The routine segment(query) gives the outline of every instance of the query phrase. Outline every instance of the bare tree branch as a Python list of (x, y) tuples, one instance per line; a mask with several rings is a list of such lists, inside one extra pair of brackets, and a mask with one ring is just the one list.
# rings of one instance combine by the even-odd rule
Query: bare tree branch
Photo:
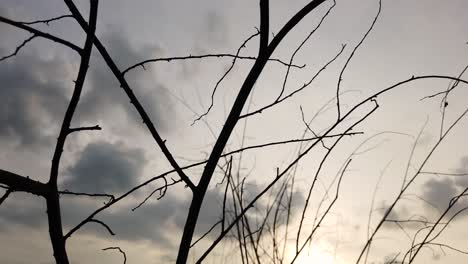
[(379, 4), (378, 11), (371, 25), (368, 30), (364, 35), (359, 42), (355, 47), (351, 53), (341, 71), (339, 76), (336, 90), (337, 108), (337, 116), (338, 114), (337, 120), (340, 120), (341, 115), (340, 102), (340, 97), (339, 99), (340, 91), (340, 86), (343, 79), (342, 78), (343, 74), (345, 71), (349, 63), (353, 57), (358, 48), (360, 47), (374, 27), (380, 15), (382, 6), (382, 0), (379, 0)]
[(7, 199), (12, 192), (13, 192), (11, 188), (8, 188), (2, 196), (1, 198), (0, 196), (0, 205)]
[(261, 56), (264, 51), (268, 48), (269, 40), (269, 11), (269, 0), (260, 0), (260, 34), (259, 57)]
[(18, 22), (25, 25), (43, 24), (49, 25), (52, 22), (64, 19), (65, 18), (73, 18), (73, 16), (71, 15), (63, 15), (55, 17), (48, 19), (43, 19), (26, 22)]
[(97, 193), (93, 193), (75, 192), (67, 190), (62, 190), (64, 191), (59, 191), (59, 194), (71, 195), (78, 196), (98, 197), (104, 197), (109, 198), (109, 202), (113, 201), (115, 199), (114, 195)]
[(81, 48), (70, 42), (55, 36), (48, 33), (43, 32), (24, 24), (21, 22), (14, 21), (10, 19), (0, 16), (0, 22), (3, 23), (7, 24), (12, 26), (29, 32), (35, 35), (35, 36), (44, 38), (63, 45), (70, 48), (80, 54), (84, 51)]
[(37, 36), (38, 35), (34, 34), (22, 42), (19, 46), (17, 46), (15, 50), (12, 54), (8, 55), (5, 56), (0, 58), (0, 62), (17, 55), (20, 50), (29, 42), (33, 40), (33, 39), (37, 37)]
[[(146, 111), (131, 89), (124, 76), (114, 61), (98, 38), (94, 38), (94, 44), (108, 66), (120, 83), (121, 86), (140, 115), (144, 123), (147, 127), (156, 142), (169, 162), (174, 168), (182, 179), (192, 191), (195, 191), (196, 186), (192, 182), (189, 177), (185, 174), (173, 157), (166, 145), (166, 141), (162, 139)], [(83, 29), (84, 31), (88, 32), (90, 27), (86, 21), (85, 21), (80, 12), (72, 0), (64, 0), (71, 13)]]
[(46, 184), (33, 180), (28, 177), (23, 176), (7, 171), (0, 169), (0, 183), (5, 185), (13, 191), (19, 191), (26, 192), (41, 196), (45, 196), (48, 192), (49, 188)]
[(102, 129), (99, 125), (95, 125), (95, 126), (76, 127), (77, 128), (69, 128), (67, 133), (70, 134), (75, 132), (84, 131), (98, 130), (102, 130)]
[(124, 259), (123, 264), (126, 264), (127, 259), (126, 254), (120, 247), (110, 247), (102, 249), (103, 251), (112, 250), (117, 250), (122, 254)]
[[(135, 64), (129, 67), (122, 71), (122, 74), (126, 74), (130, 71), (138, 67), (142, 67), (145, 68), (145, 64), (152, 63), (177, 61), (181, 60), (183, 61), (196, 59), (215, 58), (230, 58), (244, 60), (256, 60), (258, 57), (248, 56), (242, 56), (237, 54), (221, 53), (212, 53), (214, 54), (193, 55), (191, 54), (187, 56), (166, 57), (160, 58), (148, 59)], [(282, 65), (294, 68), (301, 69), (305, 67), (305, 64), (301, 65), (291, 64), (275, 58), (271, 58), (269, 61), (280, 63)]]
[(242, 44), (238, 49), (236, 54), (230, 66), (224, 73), (220, 79), (217, 82), (215, 86), (212, 91), (210, 105), (207, 110), (193, 121), (191, 125), (193, 125), (204, 117), (208, 115), (214, 104), (214, 97), (217, 90), (217, 89), (221, 83), (233, 69), (237, 60), (236, 60), (239, 55), (241, 50), (246, 47), (246, 44), (252, 39), (260, 34), (261, 33), (257, 32), (248, 37)]
[(190, 248), (191, 242), (201, 207), (204, 198), (215, 169), (221, 155), (230, 137), (232, 132), (238, 121), (239, 117), (252, 89), (268, 60), (281, 41), (304, 17), (321, 4), (325, 0), (312, 1), (308, 4), (291, 18), (273, 39), (265, 50), (255, 62), (245, 80), (237, 96), (220, 134), (210, 154), (210, 156), (203, 172), (198, 187), (197, 192), (195, 192), (190, 206), (186, 224), (185, 224), (177, 259), (177, 263), (181, 264), (186, 262)]
[(92, 219), (88, 221), (91, 222), (97, 223), (101, 225), (106, 228), (109, 233), (113, 236), (115, 235), (115, 234), (108, 225), (101, 221), (96, 219)]
[(57, 185), (60, 163), (66, 139), (69, 133), (70, 125), (80, 98), (82, 90), (88, 70), (96, 27), (99, 0), (90, 0), (89, 26), (81, 58), (80, 66), (78, 72), (73, 93), (67, 108), (60, 130), (57, 141), (52, 160), (48, 185), (50, 189), (46, 197), (49, 232), (56, 262), (62, 264), (68, 264), (69, 262), (65, 245), (66, 239), (63, 235), (61, 213), (59, 193)]

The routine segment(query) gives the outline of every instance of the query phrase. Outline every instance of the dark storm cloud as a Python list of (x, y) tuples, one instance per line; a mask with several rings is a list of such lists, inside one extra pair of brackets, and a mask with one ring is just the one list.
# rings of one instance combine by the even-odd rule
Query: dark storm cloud
[[(37, 147), (49, 143), (51, 139), (50, 135), (45, 135), (44, 130), (58, 125), (63, 115), (67, 99), (67, 95), (72, 84), (70, 79), (68, 85), (64, 79), (64, 72), (67, 68), (67, 64), (62, 60), (56, 57), (49, 59), (42, 59), (29, 53), (24, 54), (14, 57), (0, 63), (0, 81), (1, 85), (0, 96), (0, 141), (11, 141), (15, 142), (22, 147)], [(4, 55), (10, 52), (0, 47), (0, 54)]]
[(67, 170), (71, 177), (63, 183), (64, 187), (71, 190), (80, 192), (103, 193), (113, 193), (123, 191), (137, 184), (139, 178), (146, 162), (142, 149), (129, 149), (117, 144), (112, 144), (102, 141), (92, 143), (86, 146), (75, 164)]

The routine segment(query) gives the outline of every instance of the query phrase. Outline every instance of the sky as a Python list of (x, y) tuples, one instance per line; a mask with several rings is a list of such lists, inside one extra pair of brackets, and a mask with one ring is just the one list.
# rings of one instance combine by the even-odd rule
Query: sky
[[(367, 230), (375, 228), (381, 215), (397, 195), (406, 174), (414, 175), (440, 137), (442, 96), (423, 98), (446, 90), (451, 83), (448, 79), (423, 79), (409, 82), (376, 98), (380, 108), (352, 130), (363, 134), (345, 137), (331, 153), (319, 174), (319, 187), (314, 189), (304, 227), (310, 231), (315, 214), (328, 185), (333, 192), (336, 187), (335, 177), (350, 157), (352, 161), (343, 174), (338, 200), (298, 263), (355, 263), (367, 237)], [(468, 64), (468, 2), (463, 0), (383, 0), (381, 12), (372, 31), (354, 54), (342, 76), (340, 101), (343, 113), (374, 93), (413, 76), (432, 75), (459, 76)], [(171, 168), (118, 83), (98, 53), (94, 49), (84, 89), (72, 126), (100, 125), (103, 130), (75, 133), (68, 137), (60, 168), (59, 189), (79, 192), (121, 194), (142, 182)], [(259, 28), (258, 1), (100, 0), (97, 34), (121, 70), (149, 58), (225, 53), (235, 54), (240, 45)], [(35, 38), (13, 57), (0, 62), (0, 168), (41, 181), (47, 181), (53, 152), (63, 116), (73, 89), (80, 58), (68, 49), (44, 39)], [(126, 77), (177, 161), (184, 166), (208, 157), (240, 87), (254, 61), (238, 60), (230, 73), (220, 84), (211, 102), (212, 92), (217, 82), (232, 63), (232, 58), (205, 58), (207, 59), (151, 63), (130, 71)], [(306, 66), (291, 69), (284, 93), (298, 89), (309, 80), (346, 45), (341, 54), (305, 89), (279, 104), (239, 122), (228, 143), (225, 152), (247, 146), (300, 138), (306, 128), (304, 122), (319, 113), (309, 126), (316, 133), (322, 133), (334, 123), (337, 113), (334, 98), (340, 73), (347, 60), (370, 26), (380, 5), (377, 0), (337, 0), (329, 16), (295, 56), (293, 64)], [(90, 223), (77, 232), (66, 244), (72, 263), (120, 263), (123, 257), (116, 251), (101, 251), (117, 245), (126, 251), (128, 263), (174, 263), (191, 196), (189, 189), (179, 184), (169, 188), (162, 200), (154, 196), (136, 210), (131, 210), (165, 182), (155, 181), (97, 216), (117, 234), (111, 237), (100, 225)], [(468, 123), (466, 115), (454, 126), (420, 170), (440, 174), (420, 174), (390, 216), (393, 220), (424, 216), (431, 221), (436, 220), (452, 198), (468, 186), (468, 176), (447, 176), (442, 173), (468, 174), (468, 150), (465, 145)], [(15, 192), (0, 207), (0, 250), (3, 263), (54, 263), (47, 227), (45, 200), (33, 195)], [(251, 199), (297, 156), (299, 144), (294, 143), (246, 151), (232, 156), (240, 177), (245, 177), (245, 198)], [(411, 238), (419, 226), (386, 223), (376, 237), (367, 263), (383, 263), (411, 246)], [(19, 21), (31, 21), (69, 14), (66, 4), (59, 0), (2, 0), (0, 4), (0, 15)], [(281, 91), (287, 67), (271, 60), (257, 81), (243, 113), (249, 113), (274, 101)], [(319, 145), (297, 164), (291, 229), (296, 231), (309, 186), (327, 150)], [(333, 4), (326, 1), (290, 32), (271, 57), (288, 62), (295, 50)], [(207, 193), (195, 235), (199, 237), (219, 219), (223, 196), (222, 173), (218, 169)], [(105, 199), (63, 195), (61, 200), (65, 232), (104, 203)], [(270, 4), (270, 36), (274, 35), (307, 1), (272, 0)], [(86, 36), (72, 17), (34, 27), (82, 46)], [(443, 132), (467, 109), (468, 87), (462, 83), (448, 95)], [(422, 251), (415, 263), (467, 263), (468, 256), (446, 248), (434, 247)], [(462, 213), (436, 241), (466, 251), (466, 223), (468, 215)], [(0, 23), (0, 57), (11, 54), (30, 34)], [(208, 259), (207, 263), (240, 263), (236, 244), (228, 241), (219, 246)], [(189, 261), (195, 261), (215, 236), (211, 235), (191, 251)], [(242, 56), (257, 56), (258, 38), (253, 38), (241, 51)], [(355, 122), (373, 107), (369, 102), (344, 122), (343, 127)], [(279, 185), (256, 204), (259, 211), (266, 210)], [(197, 183), (203, 167), (186, 170), (188, 175)], [(88, 0), (76, 0), (76, 4), (85, 15), (88, 11)], [(468, 206), (468, 201), (462, 197), (454, 210)], [(213, 106), (206, 116), (194, 123), (195, 119), (207, 111), (212, 101)], [(329, 204), (333, 196), (329, 195), (324, 203)], [(326, 138), (324, 146), (334, 142)]]

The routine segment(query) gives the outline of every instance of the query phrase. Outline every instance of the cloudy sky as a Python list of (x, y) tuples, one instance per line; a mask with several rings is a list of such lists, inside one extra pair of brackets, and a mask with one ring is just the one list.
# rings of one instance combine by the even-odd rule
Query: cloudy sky
[[(379, 110), (352, 130), (363, 134), (347, 137), (332, 151), (319, 175), (320, 186), (314, 190), (305, 224), (306, 228), (311, 228), (317, 208), (327, 186), (336, 186), (335, 177), (351, 154), (352, 160), (343, 178), (339, 199), (300, 261), (323, 263), (355, 263), (367, 236), (369, 211), (373, 211), (369, 229), (374, 229), (383, 213), (399, 192), (406, 174), (413, 176), (439, 139), (442, 117), (441, 96), (420, 100), (426, 96), (446, 90), (452, 83), (446, 79), (427, 79), (410, 82), (378, 97)], [(342, 111), (348, 111), (355, 105), (376, 92), (413, 76), (432, 75), (458, 76), (468, 64), (468, 2), (464, 0), (383, 0), (381, 13), (371, 33), (355, 53), (342, 76), (341, 91)], [(101, 126), (103, 130), (75, 133), (68, 137), (61, 165), (59, 183), (62, 190), (119, 195), (142, 182), (171, 168), (116, 80), (98, 53), (94, 49), (84, 90), (71, 126)], [(259, 22), (258, 1), (100, 0), (97, 34), (121, 70), (149, 58), (225, 53), (235, 54), (240, 45), (255, 32)], [(80, 59), (73, 51), (44, 39), (35, 38), (14, 56), (0, 62), (0, 168), (41, 181), (47, 181), (57, 136), (72, 90)], [(306, 65), (303, 69), (292, 68), (284, 91), (289, 94), (307, 82), (346, 45), (342, 53), (308, 87), (284, 102), (239, 122), (230, 139), (225, 152), (246, 146), (300, 138), (306, 128), (303, 122), (320, 113), (309, 126), (319, 134), (335, 123), (337, 109), (333, 100), (340, 72), (353, 50), (369, 28), (379, 8), (378, 0), (337, 0), (336, 5), (322, 25), (294, 57), (294, 65)], [(239, 89), (252, 64), (252, 60), (239, 60), (218, 88), (213, 98), (213, 106), (205, 118), (191, 124), (210, 107), (213, 88), (232, 62), (231, 58), (209, 58), (200, 60), (158, 62), (134, 69), (125, 76), (178, 162), (187, 165), (207, 158)], [(126, 251), (128, 263), (173, 263), (190, 201), (190, 191), (180, 184), (170, 187), (162, 200), (156, 195), (135, 211), (131, 210), (164, 182), (156, 180), (96, 217), (111, 226), (116, 235), (112, 236), (99, 225), (90, 222), (66, 243), (72, 263), (120, 263), (122, 258), (117, 251), (101, 251), (105, 247), (118, 246)], [(468, 122), (465, 116), (449, 133), (421, 170), (440, 174), (420, 174), (390, 216), (393, 220), (424, 216), (430, 221), (435, 221), (455, 196), (468, 186), (468, 177), (443, 175), (468, 173), (468, 150), (465, 146)], [(0, 250), (3, 263), (53, 263), (44, 199), (29, 194), (13, 193), (0, 207)], [(246, 200), (252, 197), (276, 176), (276, 168), (284, 169), (297, 155), (298, 143), (245, 151), (239, 164), (239, 155), (233, 155), (240, 177), (246, 177)], [(69, 14), (66, 5), (60, 0), (1, 0), (0, 16), (26, 22)], [(368, 263), (383, 263), (411, 246), (411, 238), (420, 226), (400, 226), (387, 223), (375, 239)], [(252, 112), (274, 101), (282, 89), (286, 66), (272, 60), (259, 78), (244, 113)], [(326, 150), (319, 145), (297, 165), (296, 172), (293, 218), (297, 220), (309, 187)], [(307, 16), (285, 39), (272, 56), (287, 61), (333, 3), (326, 0), (319, 8)], [(65, 233), (107, 200), (63, 195), (61, 199)], [(220, 169), (210, 186), (197, 227), (196, 238), (219, 220), (224, 187), (214, 184), (223, 180)], [(274, 35), (291, 16), (308, 2), (304, 0), (270, 0), (270, 34)], [(86, 35), (71, 17), (47, 24), (36, 24), (36, 28), (63, 38), (82, 46)], [(468, 85), (461, 84), (448, 95), (443, 130), (447, 129), (467, 108)], [(436, 242), (466, 251), (466, 214), (461, 214)], [(422, 251), (417, 263), (467, 263), (468, 256), (446, 248), (434, 247)], [(5, 24), (0, 24), (0, 58), (12, 53), (30, 34)], [(232, 242), (221, 244), (209, 259), (214, 263), (240, 263)], [(258, 38), (253, 38), (240, 53), (244, 56), (257, 55)], [(368, 103), (343, 124), (350, 125), (372, 108)], [(187, 174), (197, 182), (203, 167), (188, 169)], [(207, 244), (192, 249), (191, 261), (197, 259)], [(257, 204), (258, 211), (267, 207), (271, 192)], [(75, 1), (83, 13), (87, 15), (89, 1)], [(468, 203), (463, 197), (448, 217)], [(331, 145), (333, 140), (325, 140), (324, 145)]]

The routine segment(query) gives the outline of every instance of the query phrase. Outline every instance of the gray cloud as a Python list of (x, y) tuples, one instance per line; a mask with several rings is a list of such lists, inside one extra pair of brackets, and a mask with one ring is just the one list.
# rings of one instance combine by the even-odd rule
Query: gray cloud
[(108, 224), (113, 227), (119, 238), (123, 238), (127, 240), (148, 240), (163, 246), (170, 247), (174, 246), (172, 242), (178, 242), (179, 236), (181, 230), (172, 230), (177, 232), (175, 236), (170, 232), (172, 227), (171, 225), (177, 216), (177, 211), (183, 206), (182, 202), (173, 196), (169, 195), (161, 200), (144, 206), (133, 212), (129, 210), (113, 212), (108, 212), (100, 218)]
[(97, 193), (101, 192), (108, 193), (112, 193), (126, 190), (137, 183), (146, 162), (143, 151), (139, 149), (126, 148), (121, 145), (108, 143), (103, 141), (92, 143), (86, 146), (76, 163), (66, 171), (72, 176), (62, 184), (67, 188), (74, 191)]
[[(134, 123), (133, 125), (141, 126), (141, 119), (116, 79), (105, 63), (101, 58), (94, 58), (93, 62), (90, 68), (88, 83), (88, 91), (84, 95), (78, 107), (78, 114), (79, 118), (93, 122), (97, 122), (101, 120), (108, 120), (115, 121), (115, 118), (110, 118), (118, 108), (124, 110), (127, 119)], [(127, 80), (157, 128), (162, 129), (167, 129), (167, 121), (171, 118), (167, 109), (170, 108), (170, 101), (166, 94), (161, 92), (162, 84), (154, 80), (159, 76), (154, 77), (148, 72), (143, 71), (140, 67), (126, 75)], [(161, 52), (160, 46), (151, 46), (135, 47), (125, 38), (125, 34), (118, 32), (107, 33), (102, 39), (104, 43), (107, 47), (110, 54), (118, 65), (122, 70), (129, 66), (146, 59), (154, 57)]]
[[(122, 204), (98, 214), (95, 218), (104, 222), (115, 232), (116, 236), (110, 236), (106, 230), (100, 225), (95, 223), (87, 223), (78, 233), (90, 234), (98, 237), (118, 240), (135, 241), (147, 241), (165, 249), (174, 249), (178, 244), (187, 215), (187, 211), (190, 199), (182, 200), (169, 191), (161, 200), (151, 200), (133, 212), (129, 209), (136, 205), (132, 202), (126, 205)], [(22, 225), (37, 229), (47, 229), (47, 220), (45, 202), (37, 197), (21, 193), (15, 194), (0, 207), (0, 231), (15, 226)], [(61, 203), (62, 213), (65, 230), (72, 228), (95, 210), (102, 205), (102, 200), (97, 200), (86, 198), (78, 198), (74, 196), (62, 196)], [(215, 223), (221, 219), (223, 194), (219, 192), (225, 188), (217, 188), (208, 191), (200, 214), (196, 232), (197, 237), (203, 234)], [(256, 206), (261, 211), (267, 208), (265, 203), (261, 202)], [(215, 237), (220, 233), (215, 229), (207, 239)], [(303, 200), (301, 195), (296, 193), (297, 200)], [(97, 185), (104, 184), (98, 181)], [(86, 178), (90, 180), (91, 175)], [(251, 223), (256, 222), (251, 219)], [(280, 222), (278, 226), (284, 224)]]
[(22, 193), (13, 193), (0, 207), (0, 232), (5, 229), (14, 227), (16, 225), (23, 225), (35, 228), (44, 227), (47, 223), (47, 219), (45, 201), (36, 196), (32, 196), (28, 194)]
[[(453, 177), (441, 179), (431, 179), (423, 184), (423, 192), (422, 196), (427, 202), (436, 207), (441, 211), (445, 210), (449, 205), (451, 199), (462, 193), (462, 191), (468, 188), (468, 176), (456, 176), (458, 177)], [(456, 173), (462, 174), (464, 173), (468, 173), (468, 156), (466, 156), (461, 158), (459, 162), (459, 166), (456, 170)], [(454, 207), (451, 210), (446, 217), (450, 217), (455, 213), (468, 205), (467, 199), (462, 197)]]
[[(105, 238), (120, 240), (135, 241), (148, 241), (158, 245), (158, 247), (164, 247), (169, 248), (174, 246), (174, 242), (177, 242), (178, 236), (173, 237), (171, 230), (176, 231), (178, 235), (180, 230), (173, 230), (174, 226), (172, 225), (177, 212), (182, 205), (181, 201), (172, 195), (168, 194), (162, 199), (155, 202), (150, 202), (132, 212), (129, 207), (125, 206), (111, 209), (98, 214), (95, 218), (100, 220), (107, 224), (115, 233), (115, 237), (110, 235), (105, 228), (98, 224), (94, 223), (89, 223), (82, 228), (79, 232), (83, 232)], [(100, 205), (97, 203), (93, 205), (74, 198), (62, 200), (63, 207), (64, 224), (70, 227), (74, 226), (91, 213)]]
[[(212, 228), (213, 225), (222, 219), (222, 210), (224, 194), (224, 187), (219, 186), (216, 188), (208, 190), (202, 206), (197, 224), (196, 235), (200, 236)], [(274, 220), (274, 210), (279, 201), (272, 205), (267, 203), (267, 199), (260, 199), (247, 213), (252, 230), (256, 230), (260, 227), (255, 224), (260, 224), (265, 217), (269, 206), (275, 206), (268, 216), (267, 222), (271, 224)], [(261, 190), (259, 186), (255, 184), (244, 184), (244, 206), (246, 206)], [(304, 195), (300, 192), (294, 192), (291, 213), (291, 218), (294, 218), (298, 211), (304, 204)], [(226, 202), (226, 224), (230, 224), (233, 219), (234, 208), (232, 201), (232, 193), (229, 191)], [(177, 215), (175, 219), (178, 226), (182, 230), (185, 223), (188, 206), (184, 207), (180, 207)], [(283, 207), (279, 207), (282, 213), (279, 216), (276, 223), (278, 228), (282, 227), (286, 222), (285, 211)], [(214, 238), (218, 236), (222, 225), (218, 225), (207, 237), (206, 239)], [(287, 197), (283, 196), (281, 203), (286, 206), (287, 201)], [(237, 213), (241, 212), (239, 205), (237, 202)]]
[(426, 201), (438, 209), (442, 211), (449, 205), (450, 199), (459, 194), (459, 191), (453, 180), (449, 178), (444, 179), (431, 179), (424, 183), (423, 188), (423, 192), (422, 196)]
[[(95, 217), (104, 222), (115, 232), (116, 236), (111, 236), (101, 225), (93, 223), (89, 223), (77, 232), (79, 233), (91, 234), (99, 237), (119, 240), (136, 241), (149, 241), (163, 247), (174, 247), (173, 243), (178, 237), (171, 236), (171, 232), (169, 232), (177, 212), (182, 205), (180, 200), (171, 195), (167, 195), (161, 200), (155, 203), (149, 203), (133, 212), (128, 208), (116, 208), (102, 212)], [(45, 201), (27, 194), (19, 193), (14, 193), (0, 208), (0, 232), (9, 229), (13, 229), (18, 226), (25, 226), (36, 229), (47, 229), (47, 218), (45, 205)], [(62, 217), (64, 226), (64, 230), (68, 230), (80, 222), (97, 208), (103, 205), (99, 201), (92, 202), (87, 198), (78, 198), (69, 196), (61, 199)], [(180, 230), (176, 230), (178, 235)]]
[[(437, 217), (447, 209), (452, 199), (462, 193), (463, 190), (468, 187), (468, 177), (462, 176), (455, 177), (430, 178), (421, 185), (421, 194), (417, 198), (419, 199), (418, 206), (422, 205), (423, 211), (414, 210), (410, 205), (401, 204), (391, 212), (388, 218), (394, 220), (418, 219), (421, 220), (430, 219), (434, 220), (432, 216), (424, 214), (424, 211), (427, 213), (435, 213), (435, 217)], [(447, 219), (451, 218), (456, 213), (460, 210), (468, 206), (468, 201), (466, 198), (462, 197), (450, 210), (445, 217)], [(460, 159), (459, 166), (456, 172), (462, 174), (468, 172), (468, 157), (466, 156)], [(404, 225), (410, 228), (419, 228), (422, 226), (416, 222), (412, 224), (406, 224)], [(387, 227), (397, 227), (393, 223), (385, 226)], [(384, 202), (382, 208), (389, 208)], [(463, 215), (459, 215), (455, 220), (463, 217)], [(382, 213), (386, 211), (383, 209)]]
[[(217, 222), (222, 218), (222, 207), (223, 195), (216, 189), (212, 189), (207, 191), (199, 216), (196, 229), (196, 235), (202, 235), (207, 231)], [(189, 201), (188, 200), (183, 207), (179, 208), (175, 217), (175, 222), (179, 229), (182, 231), (187, 217)], [(213, 236), (219, 234), (219, 229), (215, 229), (209, 234)]]
[[(26, 46), (18, 55), (0, 63), (0, 81), (2, 85), (0, 92), (0, 142), (9, 144), (13, 141), (17, 147), (37, 149), (42, 146), (50, 146), (56, 136), (57, 130), (63, 117), (70, 96), (75, 73), (71, 66), (79, 61), (70, 61), (64, 57), (56, 55), (44, 59), (32, 46)], [(112, 124), (123, 120), (112, 117), (121, 109), (126, 113), (126, 120), (133, 122), (132, 126), (124, 126), (129, 129), (142, 126), (141, 119), (129, 101), (116, 79), (95, 51), (87, 78), (82, 98), (78, 106), (78, 112), (72, 123), (98, 124), (104, 120)], [(160, 91), (164, 89), (161, 83), (154, 81), (153, 75), (138, 69), (128, 75), (128, 79), (136, 95), (141, 101), (158, 129), (168, 129), (167, 121), (172, 119), (174, 112), (167, 94)], [(149, 57), (153, 57), (162, 50), (157, 46), (133, 47), (123, 34), (116, 32), (105, 36), (104, 41), (109, 46), (109, 51), (121, 69)], [(9, 54), (15, 49), (11, 46), (7, 49), (0, 47), (0, 57)]]
[[(0, 91), (0, 137), (0, 141), (11, 142), (16, 142), (18, 146), (32, 148), (48, 144), (53, 137), (45, 132), (52, 127), (57, 126), (63, 115), (67, 98), (67, 85), (65, 80), (67, 65), (62, 59), (55, 57), (48, 59), (43, 59), (27, 53), (22, 55), (14, 57), (0, 63), (0, 80), (2, 84)], [(9, 52), (4, 49), (0, 48), (0, 54), (6, 54)], [(69, 79), (70, 87), (72, 83)]]

